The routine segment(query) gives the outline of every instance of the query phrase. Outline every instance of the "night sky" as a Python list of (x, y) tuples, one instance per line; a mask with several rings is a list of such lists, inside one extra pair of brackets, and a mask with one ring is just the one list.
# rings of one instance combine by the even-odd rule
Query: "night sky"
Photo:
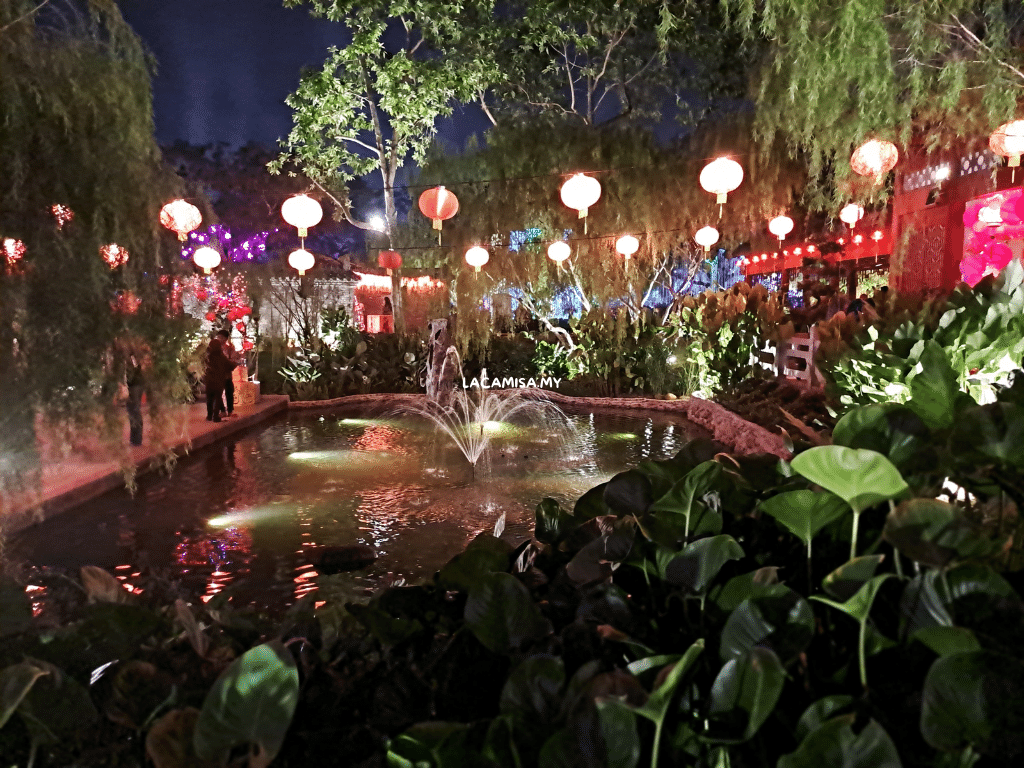
[[(287, 95), (296, 89), (303, 66), (321, 67), (331, 45), (344, 45), (342, 25), (310, 17), (308, 6), (286, 9), (279, 0), (179, 0), (170, 4), (143, 0), (123, 4), (123, 14), (157, 59), (157, 74), (153, 82), (154, 105), (157, 139), (162, 145), (180, 139), (199, 145), (222, 141), (238, 146), (252, 140), (272, 147), (291, 130), (291, 110), (283, 103)], [(471, 108), (438, 126), (443, 138), (461, 145), (469, 133), (487, 127), (478, 109)]]

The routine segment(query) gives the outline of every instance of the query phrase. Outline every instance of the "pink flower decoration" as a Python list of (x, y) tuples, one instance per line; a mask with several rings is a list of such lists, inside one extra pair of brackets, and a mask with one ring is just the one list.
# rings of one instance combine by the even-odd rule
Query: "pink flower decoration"
[(1020, 194), (1007, 198), (1000, 207), (1000, 215), (1005, 225), (1019, 225), (1021, 222), (1021, 217), (1017, 211), (1017, 204), (1020, 198)]
[(978, 216), (981, 206), (976, 203), (968, 203), (968, 204), (963, 215), (963, 223), (966, 228), (973, 228), (978, 221)]
[(973, 288), (984, 276), (987, 265), (986, 259), (979, 255), (970, 254), (962, 258), (960, 265), (960, 269), (962, 280)]

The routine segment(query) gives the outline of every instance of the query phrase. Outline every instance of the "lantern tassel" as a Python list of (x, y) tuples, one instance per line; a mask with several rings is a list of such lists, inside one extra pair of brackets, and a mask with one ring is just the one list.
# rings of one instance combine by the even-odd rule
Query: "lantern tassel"
[(442, 230), (442, 220), (438, 218), (434, 218), (432, 221), (432, 228), (436, 230)]

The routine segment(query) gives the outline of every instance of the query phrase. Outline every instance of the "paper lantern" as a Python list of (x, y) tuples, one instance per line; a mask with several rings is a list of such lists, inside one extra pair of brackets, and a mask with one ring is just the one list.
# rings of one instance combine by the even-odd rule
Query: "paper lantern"
[(307, 270), (311, 269), (314, 265), (315, 259), (312, 253), (304, 249), (297, 249), (289, 254), (288, 261), (289, 265), (296, 270), (300, 276), (304, 275)]
[(560, 192), (561, 200), (565, 205), (578, 211), (578, 218), (583, 219), (587, 217), (589, 208), (601, 197), (601, 184), (597, 179), (578, 173), (573, 176), (563, 183)]
[(423, 215), (432, 220), (432, 228), (436, 230), (442, 230), (442, 221), (453, 217), (459, 212), (459, 202), (454, 193), (441, 186), (425, 190), (420, 196), (418, 202), (419, 209)]
[(699, 176), (699, 183), (704, 190), (716, 196), (716, 201), (720, 206), (726, 202), (728, 193), (733, 191), (739, 186), (743, 179), (743, 170), (739, 163), (726, 157), (722, 157), (713, 161), (704, 167)]
[(851, 228), (855, 227), (858, 221), (862, 219), (864, 215), (864, 207), (853, 203), (850, 203), (841, 210), (839, 218)]
[(769, 231), (777, 237), (780, 242), (794, 229), (794, 223), (792, 219), (786, 216), (780, 216), (770, 220), (768, 227)]
[(402, 257), (398, 252), (390, 250), (384, 250), (379, 253), (378, 258), (378, 262), (379, 266), (386, 269), (389, 276), (393, 271), (401, 268), (402, 264)]
[(283, 204), (281, 210), (282, 216), (287, 223), (297, 228), (299, 237), (304, 238), (308, 236), (308, 229), (321, 221), (323, 213), (322, 207), (316, 200), (304, 194), (300, 194), (287, 199)]
[(616, 245), (616, 251), (628, 260), (631, 256), (637, 252), (640, 244), (637, 238), (631, 235), (625, 235), (618, 238)]
[(555, 241), (549, 245), (547, 252), (548, 258), (557, 263), (560, 263), (568, 259), (571, 254), (571, 249), (567, 242), (561, 241)]
[(711, 246), (718, 242), (720, 236), (717, 229), (706, 225), (695, 233), (694, 239), (697, 244), (703, 247), (705, 252), (709, 252)]
[(991, 135), (989, 141), (989, 147), (993, 153), (1008, 158), (1009, 167), (1019, 167), (1020, 159), (1024, 151), (1024, 120), (1015, 120), (999, 126)]
[(863, 176), (871, 176), (875, 178), (876, 183), (881, 181), (882, 176), (894, 167), (898, 159), (898, 151), (895, 145), (888, 141), (874, 139), (866, 142), (856, 149), (851, 156), (851, 166), (854, 172)]
[(198, 267), (202, 268), (205, 274), (210, 274), (212, 269), (216, 268), (221, 262), (221, 255), (217, 250), (208, 246), (203, 246), (196, 249), (193, 255), (193, 260)]
[(466, 262), (475, 269), (475, 272), (479, 273), (481, 267), (489, 261), (489, 254), (487, 250), (479, 246), (473, 246), (467, 250), (465, 257)]
[(182, 199), (176, 199), (163, 206), (160, 213), (160, 222), (164, 227), (177, 233), (179, 241), (184, 242), (188, 233), (194, 231), (202, 223), (202, 216), (198, 208)]
[(101, 256), (112, 270), (124, 264), (128, 261), (129, 255), (128, 250), (112, 243), (100, 247), (99, 251)]

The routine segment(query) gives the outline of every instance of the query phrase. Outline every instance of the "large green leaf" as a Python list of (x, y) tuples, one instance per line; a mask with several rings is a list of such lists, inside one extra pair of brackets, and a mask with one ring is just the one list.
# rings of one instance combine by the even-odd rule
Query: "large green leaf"
[(802, 741), (805, 737), (817, 729), (826, 722), (854, 702), (854, 696), (842, 694), (837, 694), (824, 697), (807, 707), (798, 722), (795, 733), (796, 738)]
[(637, 728), (636, 713), (615, 698), (597, 702), (598, 721), (605, 746), (605, 765), (609, 768), (634, 768), (638, 765), (641, 752), (641, 744)]
[(924, 344), (919, 361), (920, 369), (910, 381), (911, 398), (907, 404), (931, 430), (941, 430), (950, 427), (953, 423), (955, 412), (955, 404), (960, 391), (956, 374), (952, 368), (944, 350), (936, 341), (929, 339)]
[(772, 712), (782, 691), (786, 675), (778, 658), (771, 650), (764, 648), (753, 648), (741, 656), (727, 661), (719, 673), (712, 687), (710, 701), (708, 737), (718, 741), (748, 740), (753, 736)]
[(686, 674), (693, 666), (704, 649), (704, 641), (701, 639), (694, 642), (680, 660), (675, 662), (670, 672), (648, 698), (645, 704), (634, 711), (657, 724), (662, 723), (667, 713), (676, 690)]
[(897, 469), (886, 457), (875, 451), (832, 445), (811, 448), (797, 455), (791, 462), (792, 468), (805, 478), (840, 497), (858, 512), (885, 500), (894, 499), (906, 491), (908, 487)]
[(930, 434), (926, 425), (908, 406), (897, 403), (876, 403), (853, 409), (843, 416), (835, 425), (832, 436), (833, 443), (851, 448), (874, 450), (886, 456), (897, 468), (909, 463), (926, 447)]
[(419, 633), (423, 630), (423, 626), (419, 620), (393, 616), (378, 605), (373, 603), (366, 605), (355, 603), (346, 604), (346, 611), (350, 614), (369, 630), (374, 637), (386, 648), (395, 646)]
[(712, 599), (722, 612), (730, 612), (746, 599), (757, 593), (760, 588), (769, 586), (778, 583), (778, 567), (772, 566), (767, 566), (751, 572), (733, 577), (720, 588), (714, 588)]
[(649, 508), (652, 500), (652, 487), (649, 478), (644, 474), (636, 470), (629, 470), (614, 476), (607, 484), (604, 489), (604, 501), (615, 515), (641, 515)]
[(805, 599), (784, 585), (776, 584), (757, 589), (752, 597), (746, 599), (731, 612), (721, 633), (720, 654), (723, 661), (738, 658), (756, 646), (764, 646), (772, 649), (784, 664), (788, 663), (807, 647), (813, 635), (814, 627), (813, 612)]
[(981, 647), (974, 633), (969, 629), (963, 627), (947, 626), (933, 626), (923, 628), (915, 632), (912, 637), (925, 645), (941, 657), (981, 650)]
[(564, 663), (560, 657), (545, 655), (538, 655), (526, 659), (518, 665), (505, 682), (499, 701), (499, 706), (502, 713), (542, 722), (548, 722), (555, 719), (561, 707), (561, 691), (565, 681)]
[(951, 432), (949, 445), (958, 459), (979, 463), (1004, 463), (1019, 469), (1024, 467), (1024, 408), (1014, 403), (997, 402), (981, 406), (965, 408)]
[(922, 564), (940, 568), (946, 566), (954, 559), (983, 558), (992, 556), (1003, 548), (1004, 540), (985, 535), (975, 524), (968, 519), (960, 507), (940, 500), (916, 498), (901, 502), (887, 517), (883, 531), (884, 538), (905, 555)]
[(875, 576), (864, 583), (856, 593), (844, 602), (840, 602), (817, 595), (812, 595), (809, 599), (823, 603), (843, 612), (859, 622), (865, 621), (870, 611), (871, 606), (883, 582), (887, 579), (896, 576), (890, 573), (886, 573)]
[(852, 729), (857, 716), (850, 714), (829, 720), (805, 737), (796, 751), (778, 759), (777, 768), (831, 768), (835, 766), (845, 768), (903, 768), (894, 743), (884, 729), (872, 718), (859, 734)]
[(17, 712), (24, 720), (34, 742), (40, 743), (56, 743), (70, 737), (76, 732), (91, 725), (97, 720), (98, 714), (87, 689), (73, 678), (47, 662), (31, 661), (49, 673), (39, 678), (20, 702)]
[(4, 726), (24, 698), (29, 692), (38, 678), (49, 673), (45, 669), (27, 662), (23, 662), (0, 669), (0, 729)]
[(970, 744), (979, 752), (1003, 759), (1020, 758), (1019, 734), (1024, 718), (1024, 664), (1019, 659), (990, 651), (979, 651), (952, 654), (935, 660), (925, 678), (921, 716), (921, 732), (927, 742), (938, 750), (956, 750)]
[(695, 594), (703, 595), (726, 562), (742, 559), (744, 555), (743, 548), (729, 535), (720, 535), (700, 539), (686, 546), (683, 551), (667, 563), (665, 567), (664, 577), (669, 582), (686, 588)]
[(850, 511), (849, 505), (841, 498), (830, 492), (821, 493), (805, 489), (780, 493), (760, 503), (760, 508), (783, 525), (806, 545), (822, 528)]
[(853, 596), (864, 584), (874, 576), (877, 568), (884, 559), (885, 555), (867, 555), (852, 559), (836, 569), (823, 579), (822, 586), (826, 593), (839, 600), (846, 600)]
[(511, 556), (509, 543), (488, 536), (495, 544), (474, 541), (462, 552), (454, 556), (437, 574), (437, 583), (439, 588), (449, 591), (453, 590), (467, 592), (481, 578), (490, 573), (508, 571)]
[(512, 575), (505, 573), (494, 573), (481, 579), (470, 591), (464, 610), (465, 623), (481, 643), (495, 653), (505, 653), (523, 646), (526, 642), (539, 639), (551, 633), (552, 629), (550, 622), (542, 615), (525, 586)]
[(267, 766), (279, 752), (291, 722), (299, 697), (299, 675), (292, 656), (278, 640), (252, 648), (232, 663), (221, 675), (205, 697), (194, 732), (195, 752), (203, 759), (223, 760), (234, 746), (249, 747), (250, 766)]
[(538, 505), (535, 512), (535, 524), (534, 535), (537, 540), (556, 546), (567, 534), (571, 530), (580, 522), (570, 514), (562, 509), (556, 500), (549, 498), (544, 498)]
[(661, 511), (675, 513), (683, 516), (687, 521), (688, 526), (692, 528), (694, 514), (697, 509), (696, 502), (716, 487), (723, 473), (723, 467), (718, 461), (706, 461), (696, 467), (680, 480), (663, 496), (650, 505), (650, 511), (655, 512)]

